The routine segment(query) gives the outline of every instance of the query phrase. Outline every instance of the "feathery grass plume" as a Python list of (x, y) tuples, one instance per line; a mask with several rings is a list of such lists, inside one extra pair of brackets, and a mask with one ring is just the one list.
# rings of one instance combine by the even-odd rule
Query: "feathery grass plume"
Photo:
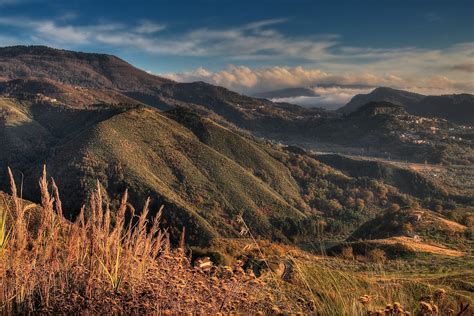
[(13, 200), (15, 208), (14, 206), (14, 208), (17, 214), (17, 216), (20, 216), (21, 214), (22, 209), (21, 206), (21, 201), (18, 197), (17, 188), (14, 177), (12, 171), (10, 167), (8, 167), (8, 173), (10, 182), (10, 186)]
[(7, 226), (7, 211), (2, 208), (4, 207), (0, 207), (0, 256), (2, 256), (4, 252), (10, 237), (11, 231), (11, 227), (10, 230)]
[(148, 200), (138, 220), (133, 225), (134, 209), (132, 209), (130, 225), (126, 225), (128, 191), (124, 194), (116, 212), (112, 212), (109, 203), (103, 199), (100, 183), (90, 197), (90, 215), (86, 219), (84, 206), (75, 222), (71, 223), (62, 218), (63, 211), (58, 188), (54, 180), (48, 181), (45, 166), (39, 182), (41, 197), (41, 209), (31, 204), (23, 208), (23, 202), (17, 196), (16, 184), (10, 169), (9, 172), (12, 194), (11, 198), (13, 207), (12, 226), (8, 226), (8, 202), (6, 210), (1, 209), (0, 224), (0, 249), (8, 254), (0, 263), (0, 306), (4, 312), (24, 312), (33, 310), (39, 300), (44, 309), (56, 303), (57, 298), (77, 290), (86, 298), (91, 299), (96, 295), (110, 291), (117, 294), (122, 286), (129, 290), (142, 283), (150, 268), (156, 267), (156, 260), (162, 250), (167, 235), (159, 228), (162, 207), (150, 224), (148, 220), (150, 200)]

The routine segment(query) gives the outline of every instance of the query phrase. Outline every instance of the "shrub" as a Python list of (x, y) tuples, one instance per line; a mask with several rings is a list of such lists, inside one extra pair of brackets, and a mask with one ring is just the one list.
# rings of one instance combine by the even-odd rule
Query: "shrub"
[(400, 210), (400, 205), (395, 203), (394, 203), (390, 205), (389, 210), (389, 211), (394, 212), (396, 212)]
[(341, 252), (341, 256), (346, 259), (354, 259), (353, 248), (351, 246), (347, 246), (347, 247), (342, 248)]
[(412, 233), (414, 230), (413, 225), (410, 223), (407, 223), (403, 224), (403, 225), (402, 229), (404, 233)]
[(356, 198), (356, 207), (358, 211), (363, 211), (365, 208), (365, 203), (363, 199), (358, 198), (357, 200)]
[(339, 201), (335, 199), (331, 199), (328, 203), (327, 206), (330, 211), (335, 212), (340, 212), (343, 208), (343, 207), (339, 202)]
[(367, 253), (367, 257), (371, 262), (381, 264), (386, 262), (386, 255), (384, 250), (376, 248), (371, 250)]

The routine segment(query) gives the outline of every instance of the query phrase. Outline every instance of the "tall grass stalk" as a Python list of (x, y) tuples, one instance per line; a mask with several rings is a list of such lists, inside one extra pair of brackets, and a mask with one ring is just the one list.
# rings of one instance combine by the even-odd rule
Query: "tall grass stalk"
[[(75, 222), (66, 221), (62, 216), (63, 211), (58, 188), (54, 180), (48, 180), (45, 168), (39, 183), (41, 194), (41, 207), (31, 204), (27, 205), (17, 194), (16, 184), (11, 170), (9, 170), (12, 198), (4, 203), (7, 209), (0, 209), (0, 299), (0, 311), (8, 313), (20, 313), (34, 311), (40, 301), (43, 309), (48, 308), (53, 300), (66, 297), (79, 291), (81, 296), (92, 298), (97, 295), (110, 291), (118, 293), (122, 287), (132, 294), (136, 285), (142, 281), (150, 269), (156, 268), (156, 260), (162, 250), (168, 235), (159, 228), (161, 208), (149, 223), (149, 199), (145, 204), (142, 214), (137, 217), (128, 205), (128, 192), (125, 192), (117, 209), (113, 211), (104, 198), (99, 184), (91, 196), (88, 207), (83, 207)], [(90, 212), (90, 216), (85, 216), (86, 209)]]
[(0, 208), (0, 256), (2, 256), (6, 247), (11, 233), (11, 229), (7, 228), (7, 212), (2, 208)]

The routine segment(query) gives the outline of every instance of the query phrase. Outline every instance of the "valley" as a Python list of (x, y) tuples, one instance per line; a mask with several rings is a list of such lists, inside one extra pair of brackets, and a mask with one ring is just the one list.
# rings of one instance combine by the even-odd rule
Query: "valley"
[[(160, 294), (147, 287), (150, 282), (162, 291), (170, 290), (178, 301), (186, 292), (201, 310), (212, 313), (222, 310), (230, 313), (236, 305), (246, 312), (253, 307), (267, 311), (312, 313), (327, 308), (327, 316), (351, 311), (356, 315), (402, 299), (407, 309), (417, 310), (419, 297), (431, 295), (437, 287), (446, 287), (450, 300), (435, 303), (445, 310), (455, 308), (458, 301), (473, 303), (474, 155), (472, 121), (472, 95), (464, 95), (458, 105), (468, 109), (461, 118), (443, 114), (439, 107), (431, 114), (420, 102), (430, 97), (380, 87), (368, 96), (356, 96), (342, 111), (328, 111), (254, 98), (203, 82), (181, 83), (147, 73), (114, 56), (53, 49), (45, 46), (16, 46), (0, 48), (0, 158), (1, 221), (2, 239), (9, 241), (10, 231), (15, 232), (10, 252), (25, 262), (31, 254), (45, 268), (53, 261), (51, 284), (68, 275), (89, 290), (76, 293), (74, 288), (56, 289), (53, 307), (41, 306), (36, 311), (81, 312), (81, 300), (91, 300), (91, 312), (106, 308), (90, 294), (99, 293), (99, 298), (110, 297), (117, 305), (108, 311), (125, 313), (158, 311), (161, 307), (133, 306), (120, 298), (122, 285), (112, 273), (114, 261), (123, 257), (124, 286), (150, 306)], [(169, 282), (168, 287), (151, 273), (169, 265), (187, 277)], [(188, 281), (196, 286), (215, 289), (219, 300), (207, 307), (200, 301), (209, 299), (188, 289)], [(33, 283), (28, 303), (9, 304), (10, 311), (29, 311), (37, 291)], [(106, 274), (112, 283), (112, 292), (92, 283), (95, 278), (103, 280)], [(252, 299), (246, 302), (242, 291), (231, 292), (252, 283)], [(203, 262), (214, 267), (212, 274), (194, 267)], [(73, 293), (77, 300), (69, 307), (60, 301)], [(17, 262), (1, 261), (0, 267), (18, 268)], [(183, 301), (181, 312), (191, 309), (192, 303)], [(0, 269), (0, 278), (17, 283)], [(372, 303), (364, 303), (364, 295), (374, 296)], [(235, 303), (224, 301), (235, 294)], [(79, 245), (95, 242), (87, 249)], [(88, 272), (78, 276), (74, 269)], [(131, 263), (139, 262), (140, 272)], [(55, 252), (66, 254), (58, 259)]]

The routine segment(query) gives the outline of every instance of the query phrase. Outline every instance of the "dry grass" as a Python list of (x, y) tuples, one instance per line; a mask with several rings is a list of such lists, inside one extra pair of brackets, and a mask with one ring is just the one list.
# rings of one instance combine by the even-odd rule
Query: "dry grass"
[(294, 268), (294, 274), (291, 282), (300, 289), (304, 289), (304, 299), (306, 303), (311, 305), (318, 315), (377, 315), (381, 316), (406, 315), (430, 316), (451, 315), (473, 315), (474, 309), (468, 304), (469, 298), (461, 299), (454, 293), (429, 283), (386, 275), (383, 264), (376, 265), (372, 271), (360, 273), (352, 272), (341, 269), (341, 263), (330, 259), (322, 260), (317, 264), (309, 264), (293, 257), (291, 261)]
[(428, 253), (456, 257), (460, 257), (466, 254), (462, 252), (457, 250), (447, 248), (447, 247), (433, 243), (421, 242), (416, 241), (412, 238), (404, 236), (399, 236), (383, 239), (378, 239), (366, 241), (364, 242), (371, 244), (376, 244), (381, 246), (386, 245), (397, 245), (409, 250), (413, 252), (424, 253)]
[(127, 203), (126, 191), (117, 210), (111, 210), (98, 184), (90, 199), (88, 207), (83, 209), (75, 222), (71, 223), (63, 219), (58, 189), (53, 180), (48, 182), (45, 170), (40, 181), (41, 195), (41, 209), (33, 204), (28, 204), (18, 196), (15, 181), (10, 172), (12, 195), (5, 208), (0, 210), (0, 311), (5, 314), (39, 312), (99, 312), (103, 313), (154, 312), (200, 312), (211, 313), (236, 311), (245, 312), (280, 308), (264, 298), (271, 295), (287, 310), (299, 310), (298, 306), (272, 293), (272, 288), (237, 266), (233, 267), (214, 268), (208, 272), (202, 272), (192, 267), (183, 249), (170, 250), (168, 234), (159, 227), (160, 211), (149, 221), (149, 200), (138, 217), (133, 207)]
[[(201, 269), (193, 268), (182, 243), (179, 248), (172, 250), (167, 232), (160, 228), (160, 209), (152, 218), (148, 200), (139, 213), (127, 201), (129, 195), (125, 192), (117, 209), (112, 210), (99, 184), (75, 222), (68, 222), (62, 216), (63, 211), (58, 189), (53, 180), (48, 181), (45, 170), (39, 183), (41, 191), (41, 207), (28, 203), (19, 197), (14, 179), (10, 172), (12, 194), (0, 208), (0, 314), (27, 313), (161, 313), (165, 314), (188, 313), (214, 314), (235, 312), (245, 314), (311, 313), (321, 315), (404, 315), (398, 312), (406, 309), (420, 312), (424, 309), (447, 311), (454, 306), (445, 304), (440, 295), (433, 295), (419, 304), (419, 298), (431, 291), (430, 287), (411, 282), (398, 282), (388, 277), (384, 278), (382, 264), (376, 272), (362, 275), (341, 270), (339, 259), (312, 256), (299, 250), (256, 239), (245, 222), (240, 218), (246, 245), (240, 245), (241, 253), (253, 253), (252, 257), (264, 262), (265, 273), (257, 279), (252, 266), (245, 270), (243, 260), (229, 266)], [(386, 302), (403, 302), (385, 306)]]

